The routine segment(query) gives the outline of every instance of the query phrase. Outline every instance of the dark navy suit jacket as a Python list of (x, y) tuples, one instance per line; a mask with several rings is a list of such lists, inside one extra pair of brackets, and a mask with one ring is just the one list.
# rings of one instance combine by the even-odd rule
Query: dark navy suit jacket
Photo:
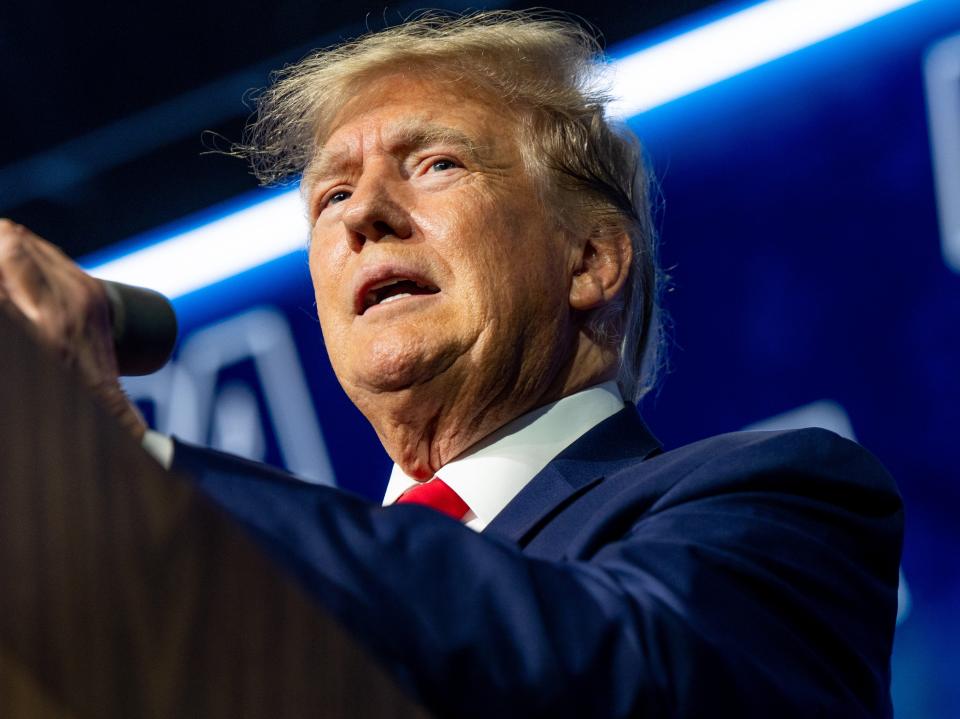
[(554, 460), (479, 534), (429, 509), (413, 505), (382, 508), (340, 491), (289, 480), (283, 473), (225, 455), (177, 444), (174, 462), (289, 567), (321, 604), (363, 641), (416, 699), (438, 716), (516, 717), (889, 717), (889, 663), (895, 618), (903, 508), (894, 483), (876, 459), (857, 445), (823, 430), (728, 434), (664, 453), (631, 406), (589, 431)]

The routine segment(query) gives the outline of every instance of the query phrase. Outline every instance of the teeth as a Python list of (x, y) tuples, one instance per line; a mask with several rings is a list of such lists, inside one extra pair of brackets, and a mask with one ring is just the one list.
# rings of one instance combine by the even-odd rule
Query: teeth
[[(359, 313), (362, 314), (368, 308), (396, 300), (422, 294), (433, 294), (440, 292), (438, 288), (428, 284), (423, 284), (413, 279), (401, 276), (388, 279), (371, 286), (365, 295), (363, 301), (363, 310)], [(403, 291), (407, 288), (411, 291)]]
[(407, 293), (402, 293), (390, 296), (386, 298), (378, 304), (384, 304), (400, 299), (412, 296), (411, 294)]

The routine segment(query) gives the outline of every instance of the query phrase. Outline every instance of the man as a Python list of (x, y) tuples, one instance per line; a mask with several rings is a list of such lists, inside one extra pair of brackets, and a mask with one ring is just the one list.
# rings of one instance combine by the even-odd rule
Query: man
[[(382, 509), (331, 489), (297, 483), (278, 472), (202, 449), (167, 444), (163, 452), (292, 569), (320, 602), (354, 632), (417, 699), (440, 716), (888, 716), (889, 671), (901, 533), (901, 507), (893, 482), (875, 459), (853, 444), (821, 430), (725, 435), (664, 453), (631, 406), (649, 385), (656, 362), (656, 274), (646, 189), (636, 144), (604, 117), (597, 44), (574, 24), (517, 13), (497, 13), (450, 20), (428, 17), (313, 56), (285, 72), (263, 99), (248, 150), (265, 180), (301, 172), (311, 225), (310, 265), (324, 340), (341, 385), (374, 427), (396, 467)], [(82, 371), (136, 436), (158, 443), (118, 390), (101, 291), (45, 242), (10, 224), (0, 229), (0, 292)]]

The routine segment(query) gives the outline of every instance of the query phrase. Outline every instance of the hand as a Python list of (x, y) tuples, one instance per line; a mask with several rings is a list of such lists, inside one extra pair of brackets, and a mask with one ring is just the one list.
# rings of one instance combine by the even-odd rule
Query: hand
[(33, 328), (40, 341), (57, 352), (66, 364), (78, 370), (86, 382), (107, 408), (136, 439), (141, 439), (147, 427), (141, 415), (125, 395), (119, 383), (113, 342), (109, 303), (102, 285), (84, 272), (57, 248), (23, 227), (5, 219), (0, 219), (0, 305), (25, 319)]

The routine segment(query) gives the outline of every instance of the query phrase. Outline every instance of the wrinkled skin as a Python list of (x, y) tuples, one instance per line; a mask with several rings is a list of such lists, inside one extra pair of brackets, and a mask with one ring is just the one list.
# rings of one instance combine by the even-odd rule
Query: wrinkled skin
[[(321, 326), (332, 365), (346, 392), (371, 422), (391, 457), (411, 476), (428, 480), (435, 470), (493, 430), (529, 410), (613, 376), (616, 355), (592, 342), (582, 328), (587, 311), (612, 300), (624, 284), (631, 255), (626, 235), (597, 239), (571, 236), (542, 204), (534, 177), (525, 166), (509, 114), (501, 107), (464, 94), (456, 83), (392, 75), (371, 84), (342, 109), (304, 181), (312, 227), (310, 262)], [(372, 298), (363, 288), (407, 277), (431, 291), (367, 307)]]

